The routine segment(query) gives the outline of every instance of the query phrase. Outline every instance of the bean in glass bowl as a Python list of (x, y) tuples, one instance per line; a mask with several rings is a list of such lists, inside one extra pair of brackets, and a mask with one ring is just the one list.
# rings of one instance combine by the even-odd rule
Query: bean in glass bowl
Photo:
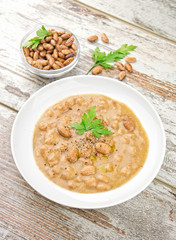
[(74, 68), (78, 62), (79, 58), (79, 54), (80, 50), (79, 43), (75, 35), (70, 31), (64, 28), (59, 27), (55, 26), (46, 26), (46, 29), (43, 25), (41, 28), (37, 27), (28, 32), (21, 41), (20, 48), (21, 57), (23, 62), (29, 71), (33, 73), (42, 77), (49, 78), (57, 77), (62, 75), (68, 72)]

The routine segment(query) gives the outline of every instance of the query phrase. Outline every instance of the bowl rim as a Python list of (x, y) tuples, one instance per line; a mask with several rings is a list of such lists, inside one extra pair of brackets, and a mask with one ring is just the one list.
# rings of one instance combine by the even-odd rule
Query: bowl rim
[[(166, 138), (164, 128), (161, 120), (158, 114), (151, 103), (138, 91), (132, 87), (124, 83), (108, 77), (97, 76), (93, 76), (77, 75), (79, 76), (74, 76), (63, 78), (48, 84), (37, 91), (27, 100), (20, 110), (16, 117), (12, 128), (11, 137), (11, 148), (13, 157), (17, 167), (24, 179), (38, 192), (43, 196), (55, 202), (66, 206), (79, 208), (86, 209), (96, 209), (108, 207), (116, 205), (124, 202), (134, 197), (144, 190), (147, 186), (151, 183), (158, 173), (160, 169), (164, 159), (166, 147)], [(35, 188), (26, 177), (23, 173), (20, 167), (16, 158), (15, 154), (14, 141), (13, 143), (16, 122), (17, 122), (20, 115), (20, 114), (26, 106), (27, 102), (28, 103), (37, 96), (37, 95), (46, 90), (47, 87), (53, 87), (54, 85), (61, 84), (67, 81), (74, 80), (74, 78), (84, 79), (88, 78), (87, 77), (91, 79), (99, 79), (99, 78), (117, 83), (124, 86), (125, 84), (125, 88), (132, 90), (135, 94), (137, 94), (147, 103), (154, 113), (157, 120), (158, 121), (162, 136), (162, 140), (163, 148), (161, 152), (161, 157), (157, 165), (152, 174), (152, 175), (148, 176), (147, 181), (138, 190), (134, 192), (129, 196), (128, 196), (121, 201), (118, 201), (107, 204), (100, 203), (100, 206), (87, 206), (80, 207), (70, 204), (65, 204), (57, 201), (53, 198), (44, 193), (40, 190)], [(89, 195), (93, 197), (94, 195), (102, 197), (107, 196), (108, 198), (108, 193), (116, 193), (117, 189), (121, 189), (125, 185), (124, 183), (121, 187), (105, 192), (96, 193), (92, 193), (88, 194), (73, 192), (62, 188), (57, 185), (55, 186), (62, 192), (66, 193), (67, 196), (73, 195), (78, 197), (82, 195), (88, 196)], [(50, 180), (45, 177), (43, 178), (46, 178), (48, 182), (52, 182)], [(127, 182), (127, 183), (132, 181), (134, 177)], [(55, 185), (53, 182), (51, 183)], [(82, 94), (84, 93), (79, 93)], [(36, 167), (37, 169), (37, 164)]]
[[(22, 47), (25, 41), (26, 43), (27, 39), (30, 35), (31, 34), (37, 31), (41, 26), (42, 25), (37, 24), (37, 25), (25, 34), (22, 39), (20, 43), (20, 55), (22, 60), (26, 67), (30, 69), (32, 72), (35, 71), (39, 74), (42, 75), (54, 75), (52, 76), (59, 74), (68, 72), (78, 61), (80, 56), (80, 45), (78, 39), (75, 34), (72, 33), (73, 38), (76, 40), (77, 49), (76, 53), (77, 53), (72, 62), (66, 66), (65, 66), (62, 68), (54, 70), (45, 70), (36, 68), (29, 64), (27, 61), (23, 51), (23, 47)], [(60, 30), (64, 30), (67, 32), (73, 32), (63, 27), (50, 25), (44, 24), (45, 28), (52, 28), (56, 29), (59, 28)]]

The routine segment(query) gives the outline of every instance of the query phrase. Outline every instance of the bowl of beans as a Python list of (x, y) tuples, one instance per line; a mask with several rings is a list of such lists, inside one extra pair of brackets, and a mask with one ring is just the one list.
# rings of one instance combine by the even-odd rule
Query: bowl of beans
[(55, 26), (42, 26), (42, 28), (36, 27), (27, 33), (23, 38), (20, 45), (20, 51), (22, 60), (27, 69), (31, 72), (42, 77), (49, 78), (58, 77), (68, 72), (74, 68), (78, 62), (80, 49), (78, 40), (74, 34), (70, 31), (64, 28), (59, 27)]

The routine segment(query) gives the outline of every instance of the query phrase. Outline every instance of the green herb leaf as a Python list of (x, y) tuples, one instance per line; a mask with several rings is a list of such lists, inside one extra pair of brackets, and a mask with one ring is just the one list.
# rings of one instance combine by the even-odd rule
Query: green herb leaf
[(114, 66), (109, 64), (108, 63), (121, 60), (122, 59), (132, 51), (136, 49), (137, 47), (137, 46), (125, 44), (123, 44), (120, 48), (114, 51), (112, 51), (107, 54), (104, 52), (100, 52), (100, 50), (97, 46), (94, 51), (93, 49), (92, 52), (92, 57), (94, 61), (94, 63), (93, 65), (86, 74), (88, 74), (95, 66), (100, 65), (104, 67), (105, 68), (111, 68)]
[(40, 28), (37, 32), (36, 31), (37, 36), (41, 37), (45, 37), (50, 35), (52, 34), (48, 32), (42, 24), (41, 30)]
[(114, 66), (106, 63), (100, 62), (99, 61), (99, 65), (100, 65), (106, 68), (113, 68)]
[(96, 115), (96, 106), (95, 106), (90, 109), (89, 108), (87, 115), (85, 112), (83, 115), (82, 120), (80, 124), (78, 123), (73, 123), (69, 125), (74, 129), (77, 130), (77, 134), (81, 135), (85, 132), (89, 130), (93, 130), (92, 131), (95, 137), (100, 138), (101, 135), (109, 135), (114, 134), (111, 131), (106, 128), (104, 128), (104, 126), (100, 124), (101, 120), (101, 119), (94, 119)]
[(38, 37), (35, 37), (31, 39), (22, 46), (24, 48), (30, 48), (28, 47), (32, 46), (32, 49), (37, 47), (39, 44), (41, 40), (42, 40), (47, 36), (51, 35), (53, 33), (50, 33), (46, 30), (44, 26), (42, 25), (41, 29), (39, 29), (36, 33)]
[(82, 124), (74, 123), (72, 124), (70, 124), (73, 129), (80, 130), (84, 129), (84, 126)]

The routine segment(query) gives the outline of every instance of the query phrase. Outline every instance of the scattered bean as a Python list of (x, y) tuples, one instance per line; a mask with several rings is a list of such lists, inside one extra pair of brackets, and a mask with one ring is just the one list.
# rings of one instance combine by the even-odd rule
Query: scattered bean
[(106, 34), (104, 33), (101, 34), (101, 39), (104, 43), (108, 43), (109, 41), (109, 40)]
[(102, 72), (103, 68), (102, 66), (96, 66), (92, 71), (93, 76), (94, 75), (98, 74)]
[(127, 71), (131, 73), (132, 71), (133, 73), (133, 68), (131, 64), (127, 62), (125, 65), (125, 67), (127, 70)]
[(126, 62), (131, 63), (136, 62), (136, 58), (134, 57), (129, 57), (125, 59)]
[(124, 65), (120, 62), (116, 62), (115, 64), (118, 68), (119, 70), (124, 71), (125, 71), (125, 69)]
[(118, 78), (120, 81), (124, 79), (126, 75), (126, 72), (125, 71), (121, 71), (118, 76)]
[(96, 35), (92, 35), (94, 36), (90, 36), (86, 39), (90, 42), (96, 42), (94, 41), (98, 40), (98, 36)]

